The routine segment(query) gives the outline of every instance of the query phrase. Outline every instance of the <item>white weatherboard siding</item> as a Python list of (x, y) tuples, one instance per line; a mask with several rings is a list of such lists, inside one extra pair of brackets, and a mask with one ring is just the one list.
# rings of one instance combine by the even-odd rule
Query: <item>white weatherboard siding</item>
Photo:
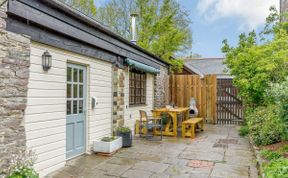
[(133, 131), (134, 134), (135, 122), (137, 118), (138, 120), (140, 116), (139, 111), (140, 110), (145, 110), (150, 117), (152, 115), (151, 110), (153, 109), (154, 91), (154, 75), (150, 74), (147, 74), (146, 89), (146, 105), (140, 106), (136, 106), (138, 107), (133, 106), (129, 107), (129, 72), (126, 72), (125, 75), (125, 101), (124, 99), (125, 104), (124, 117), (125, 126), (126, 126), (130, 127)]
[[(25, 123), (27, 146), (35, 151), (37, 158), (35, 166), (36, 171), (39, 172), (41, 177), (64, 166), (66, 159), (66, 71), (67, 63), (74, 63), (83, 65), (87, 67), (87, 104), (86, 135), (87, 151), (89, 153), (93, 140), (111, 134), (112, 104), (112, 64), (103, 61), (88, 57), (79, 55), (37, 43), (32, 43), (31, 50), (31, 56), (30, 77), (28, 87), (28, 95), (27, 108), (25, 112)], [(52, 67), (48, 72), (44, 72), (42, 68), (42, 55), (45, 50), (48, 50), (52, 56)], [(91, 96), (97, 97), (99, 103), (93, 111), (91, 108)]]

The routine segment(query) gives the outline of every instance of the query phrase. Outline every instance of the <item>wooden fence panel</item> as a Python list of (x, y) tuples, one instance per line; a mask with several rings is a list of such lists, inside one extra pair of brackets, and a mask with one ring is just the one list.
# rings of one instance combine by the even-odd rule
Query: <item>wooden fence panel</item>
[(216, 106), (217, 80), (215, 75), (210, 75), (206, 76), (202, 79), (196, 75), (170, 75), (170, 92), (171, 90), (170, 97), (170, 102), (174, 104), (179, 107), (189, 107), (191, 97), (195, 98), (197, 102), (197, 107), (199, 111), (199, 116), (206, 118), (209, 122), (214, 123), (216, 122)]

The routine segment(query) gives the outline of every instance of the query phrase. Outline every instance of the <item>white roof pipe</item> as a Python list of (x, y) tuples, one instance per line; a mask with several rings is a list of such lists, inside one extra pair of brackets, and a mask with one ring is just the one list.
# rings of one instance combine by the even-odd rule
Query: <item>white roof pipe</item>
[(131, 25), (132, 29), (132, 38), (131, 43), (136, 44), (136, 40), (137, 42), (136, 37), (136, 17), (139, 15), (135, 13), (133, 13), (130, 15), (132, 19), (132, 24), (131, 22), (132, 27)]

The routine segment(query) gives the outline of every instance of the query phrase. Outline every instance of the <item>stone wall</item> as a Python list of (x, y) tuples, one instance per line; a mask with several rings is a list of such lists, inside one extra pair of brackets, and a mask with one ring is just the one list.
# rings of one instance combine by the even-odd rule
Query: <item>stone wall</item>
[(117, 67), (114, 67), (113, 70), (113, 131), (115, 131), (115, 128), (119, 127), (124, 126), (124, 109), (125, 105), (124, 102), (125, 96), (124, 92), (125, 86), (125, 70), (128, 70), (126, 69), (121, 69)]
[(0, 13), (0, 27), (3, 29), (0, 29), (0, 177), (3, 177), (6, 169), (9, 164), (9, 160), (12, 153), (16, 153), (20, 150), (25, 150), (25, 140), (24, 117), (24, 112), (26, 107), (27, 87), (29, 75), (30, 57), (30, 39), (27, 37), (9, 32), (4, 29), (6, 26), (5, 20), (2, 20), (7, 16), (2, 10)]
[(160, 74), (157, 75), (156, 74), (154, 82), (155, 80), (154, 97), (154, 107), (157, 108), (163, 107), (168, 104), (169, 104), (169, 76), (168, 69), (161, 67), (160, 70)]

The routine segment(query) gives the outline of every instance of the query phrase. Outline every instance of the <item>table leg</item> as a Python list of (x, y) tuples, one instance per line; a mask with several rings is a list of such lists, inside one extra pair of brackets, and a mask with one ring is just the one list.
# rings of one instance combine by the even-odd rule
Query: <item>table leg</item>
[(177, 113), (173, 113), (173, 136), (177, 137), (177, 130), (178, 126), (177, 121)]
[(185, 120), (188, 120), (189, 118), (189, 111), (188, 109), (185, 113)]
[(135, 131), (135, 135), (136, 135), (140, 133), (139, 131), (140, 127), (139, 120), (136, 120)]
[(182, 133), (182, 137), (185, 138), (186, 134), (186, 125), (182, 123), (182, 131), (181, 129)]
[(204, 131), (204, 118), (201, 123), (201, 130)]
[(195, 137), (195, 125), (193, 123), (191, 126), (191, 132), (192, 130), (191, 134), (191, 138), (194, 139)]

